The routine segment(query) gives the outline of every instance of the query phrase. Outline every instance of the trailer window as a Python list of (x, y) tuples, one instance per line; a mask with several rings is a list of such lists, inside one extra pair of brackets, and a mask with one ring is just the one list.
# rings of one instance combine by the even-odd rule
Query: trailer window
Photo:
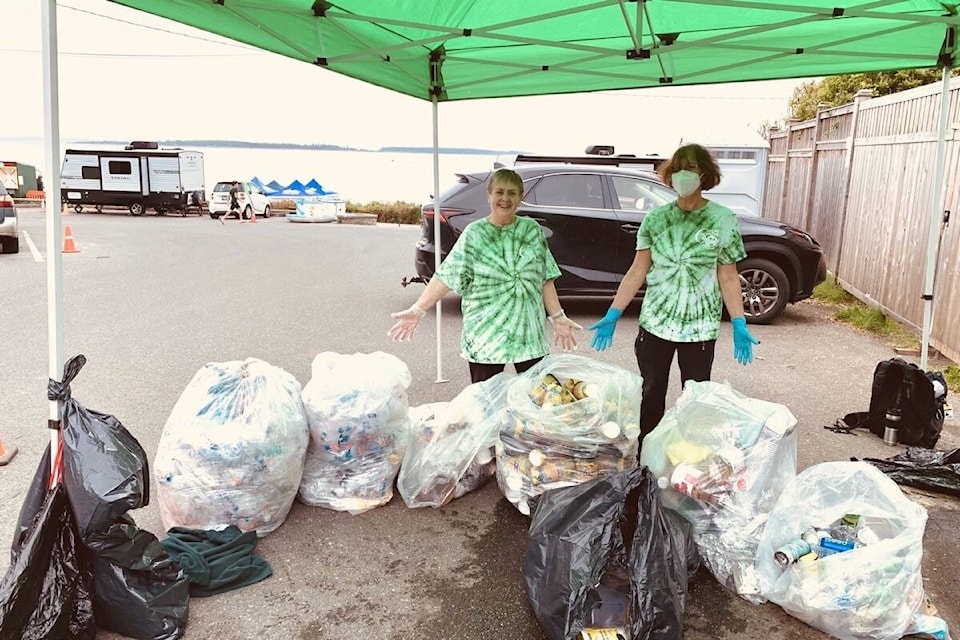
[(101, 180), (101, 171), (99, 167), (91, 166), (82, 166), (81, 169), (81, 177), (86, 180)]
[(130, 161), (108, 161), (108, 167), (109, 173), (113, 175), (128, 175), (132, 174), (132, 169)]

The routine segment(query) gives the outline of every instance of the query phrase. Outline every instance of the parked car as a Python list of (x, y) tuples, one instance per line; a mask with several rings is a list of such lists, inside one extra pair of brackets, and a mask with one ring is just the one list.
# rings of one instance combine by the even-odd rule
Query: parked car
[[(517, 214), (535, 219), (540, 224), (563, 275), (555, 283), (560, 296), (612, 296), (635, 257), (636, 235), (644, 216), (650, 209), (676, 199), (676, 193), (661, 183), (655, 173), (612, 164), (608, 157), (602, 165), (555, 163), (518, 164), (513, 167), (524, 180), (524, 196)], [(786, 305), (810, 297), (815, 286), (826, 278), (826, 265), (821, 247), (809, 234), (792, 226), (752, 216), (737, 215), (748, 257), (739, 263), (745, 313), (749, 323), (767, 324), (780, 314)], [(488, 214), (486, 184), (491, 171), (458, 174), (458, 181), (440, 195), (441, 255), (444, 259), (467, 224)], [(417, 241), (415, 255), (416, 281), (427, 282), (434, 272), (434, 205), (432, 201), (422, 206), (421, 238)]]
[(14, 206), (13, 199), (5, 187), (0, 184), (0, 252), (5, 253), (19, 253), (19, 236), (17, 212)]
[[(251, 183), (238, 181), (239, 192), (238, 197), (243, 219), (250, 219), (253, 213), (268, 219), (271, 215), (271, 208), (269, 199), (261, 190)], [(209, 203), (209, 211), (210, 217), (216, 219), (229, 212), (230, 202), (229, 194), (234, 182), (218, 182), (214, 188)]]

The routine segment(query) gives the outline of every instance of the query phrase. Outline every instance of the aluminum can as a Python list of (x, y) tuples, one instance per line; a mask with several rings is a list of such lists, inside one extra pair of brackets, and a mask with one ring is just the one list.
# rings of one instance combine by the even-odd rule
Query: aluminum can
[(826, 531), (818, 531), (815, 527), (811, 526), (805, 530), (801, 536), (801, 538), (811, 546), (819, 546), (821, 540), (829, 535)]
[(579, 640), (629, 640), (628, 632), (622, 628), (593, 628), (591, 629), (583, 629), (578, 636)]
[(840, 540), (830, 537), (826, 537), (821, 540), (820, 545), (823, 549), (827, 549), (838, 552), (848, 551), (853, 549), (855, 545), (854, 540)]
[(783, 545), (774, 552), (774, 560), (782, 569), (786, 569), (789, 565), (811, 552), (811, 548), (810, 544), (801, 538), (796, 538)]

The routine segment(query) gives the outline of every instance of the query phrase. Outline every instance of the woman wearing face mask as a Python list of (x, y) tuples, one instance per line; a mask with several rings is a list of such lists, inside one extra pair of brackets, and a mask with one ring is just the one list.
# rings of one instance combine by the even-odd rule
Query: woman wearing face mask
[(550, 352), (545, 322), (549, 318), (554, 330), (554, 342), (564, 350), (576, 349), (575, 331), (583, 328), (566, 317), (561, 307), (553, 280), (562, 275), (548, 247), (543, 231), (534, 219), (516, 216), (523, 194), (523, 181), (517, 173), (508, 169), (498, 169), (488, 181), (487, 194), (491, 214), (467, 225), (439, 269), (415, 304), (406, 310), (391, 314), (397, 320), (387, 333), (395, 340), (410, 341), (425, 312), (452, 289), (461, 294), (463, 321), (461, 355), (468, 361), (472, 383), (485, 380), (504, 370), (506, 364), (513, 363), (517, 373), (525, 372)]
[(643, 383), (640, 423), (641, 439), (657, 425), (663, 416), (670, 369), (676, 352), (683, 382), (710, 380), (723, 303), (727, 308), (733, 328), (735, 359), (744, 365), (752, 361), (752, 344), (758, 344), (746, 328), (739, 277), (735, 262), (747, 257), (735, 215), (730, 209), (704, 198), (701, 192), (718, 186), (721, 175), (716, 161), (703, 146), (692, 144), (680, 147), (658, 171), (661, 180), (677, 192), (678, 200), (651, 210), (644, 218), (637, 235), (636, 255), (603, 319), (588, 328), (596, 331), (591, 345), (600, 352), (611, 345), (617, 321), (643, 285), (647, 285), (639, 319), (640, 329), (635, 344), (635, 351)]

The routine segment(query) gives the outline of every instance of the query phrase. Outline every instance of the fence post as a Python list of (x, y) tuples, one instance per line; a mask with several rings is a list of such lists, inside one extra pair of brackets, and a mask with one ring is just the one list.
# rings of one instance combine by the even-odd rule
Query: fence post
[(791, 142), (793, 132), (793, 125), (800, 121), (795, 117), (790, 117), (785, 120), (786, 136), (786, 143), (784, 153), (784, 164), (783, 177), (780, 202), (780, 213), (778, 219), (782, 221), (787, 210), (786, 203), (789, 190), (790, 164), (790, 152), (792, 147)]
[(845, 222), (847, 215), (852, 168), (852, 161), (855, 148), (855, 139), (857, 132), (859, 114), (862, 103), (872, 97), (873, 93), (871, 89), (861, 89), (855, 93), (850, 129), (845, 150), (844, 169), (845, 173), (841, 212), (839, 223), (839, 230), (836, 260), (833, 271), (835, 280), (839, 280), (839, 268), (842, 259), (845, 228)]
[(811, 161), (808, 184), (805, 190), (804, 199), (804, 212), (802, 228), (806, 231), (810, 231), (814, 200), (814, 194), (817, 181), (817, 171), (819, 154), (817, 146), (820, 138), (821, 120), (823, 112), (830, 106), (826, 103), (821, 102), (817, 106), (817, 110), (812, 137)]

